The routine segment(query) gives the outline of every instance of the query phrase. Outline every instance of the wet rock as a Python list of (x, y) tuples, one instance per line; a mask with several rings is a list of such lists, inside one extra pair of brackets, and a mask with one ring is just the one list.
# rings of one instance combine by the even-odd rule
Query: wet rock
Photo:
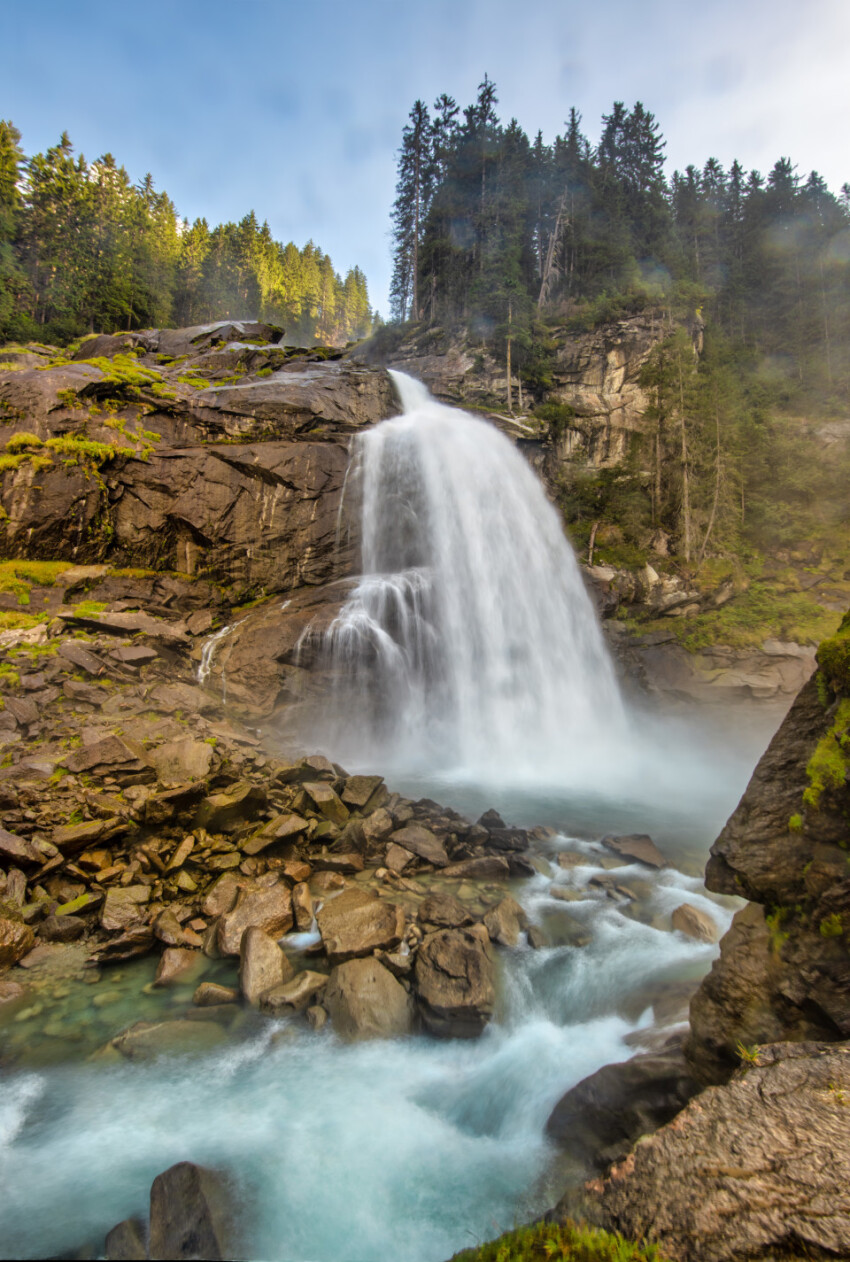
[(183, 1020), (155, 1022), (138, 1022), (112, 1040), (112, 1046), (124, 1057), (131, 1060), (149, 1061), (165, 1055), (200, 1055), (223, 1042), (225, 1037), (224, 1031), (215, 1023)]
[(63, 943), (72, 942), (83, 936), (86, 927), (84, 921), (74, 915), (48, 915), (39, 925), (39, 937), (45, 941)]
[(66, 757), (65, 764), (69, 772), (76, 774), (87, 772), (100, 775), (108, 775), (117, 771), (124, 773), (140, 773), (149, 771), (153, 779), (153, 774), (142, 746), (128, 738), (111, 735), (74, 751)]
[(234, 988), (210, 982), (199, 984), (193, 995), (193, 1004), (198, 1007), (205, 1008), (238, 1003), (239, 992)]
[(562, 1201), (557, 1213), (575, 1215), (632, 1239), (645, 1236), (666, 1254), (683, 1262), (736, 1262), (741, 1258), (845, 1257), (850, 1233), (850, 1157), (846, 1100), (850, 1092), (850, 1051), (846, 1045), (780, 1043), (760, 1048), (756, 1062), (740, 1069), (727, 1085), (702, 1091), (672, 1122), (641, 1142), (605, 1179), (596, 1179)]
[(321, 1030), (326, 1024), (328, 1017), (326, 1010), (321, 1005), (312, 1005), (306, 1009), (306, 1018), (311, 1028), (315, 1031)]
[(304, 970), (285, 982), (274, 987), (263, 994), (260, 1001), (260, 1008), (271, 1015), (282, 1015), (289, 1011), (302, 1011), (309, 1007), (324, 990), (328, 982), (328, 975), (308, 970)]
[(250, 927), (257, 927), (274, 938), (281, 937), (292, 928), (293, 922), (291, 898), (288, 888), (281, 882), (269, 888), (241, 891), (232, 911), (222, 915), (218, 923), (217, 938), (218, 949), (223, 956), (239, 956), (243, 932)]
[(25, 994), (25, 988), (18, 983), (4, 978), (0, 979), (0, 1006), (13, 1001)]
[(125, 887), (114, 887), (106, 890), (104, 902), (100, 911), (100, 923), (102, 928), (110, 932), (125, 930), (139, 922), (143, 918), (145, 905), (150, 901), (151, 891), (147, 885), (129, 885)]
[[(365, 814), (383, 804), (378, 799), (384, 784), (383, 778), (379, 776), (357, 775), (346, 778), (341, 795), (341, 799), (348, 807), (363, 810)], [(383, 794), (384, 800), (388, 796), (385, 789)]]
[(445, 867), (450, 862), (443, 843), (431, 831), (417, 824), (411, 824), (392, 833), (391, 840), (394, 844), (421, 858), (437, 867)]
[(174, 910), (169, 906), (153, 921), (153, 930), (155, 937), (169, 947), (177, 947), (185, 944), (185, 934)]
[(435, 892), (428, 895), (419, 906), (418, 919), (422, 924), (428, 924), (441, 928), (459, 928), (472, 923), (473, 917), (458, 899), (446, 893)]
[(0, 915), (0, 967), (8, 967), (18, 962), (32, 949), (35, 943), (35, 936), (32, 929), (21, 920), (13, 919), (4, 915)]
[(417, 954), (414, 972), (419, 1010), (426, 1028), (433, 1034), (443, 1037), (474, 1037), (480, 1034), (492, 1016), (495, 1003), (494, 967), (487, 948), (477, 936), (466, 930), (442, 930), (425, 939)]
[(349, 817), (350, 811), (333, 789), (326, 783), (318, 781), (312, 782), (304, 782), (303, 789), (314, 805), (316, 810), (329, 821), (339, 826), (345, 824)]
[(233, 873), (225, 873), (215, 881), (206, 894), (201, 904), (201, 911), (206, 916), (217, 917), (233, 909), (239, 892), (245, 884), (244, 879)]
[(292, 904), (296, 930), (303, 932), (311, 929), (314, 916), (314, 909), (312, 897), (308, 885), (304, 882), (300, 882), (292, 888)]
[(394, 831), (395, 825), (392, 815), (383, 807), (376, 810), (365, 819), (362, 824), (362, 831), (365, 845), (369, 848), (373, 848), (381, 843)]
[(507, 879), (510, 874), (509, 862), (503, 857), (494, 855), (465, 860), (452, 864), (442, 870), (441, 876), (462, 880), (498, 880)]
[(412, 1027), (413, 1005), (408, 993), (385, 967), (376, 958), (354, 959), (335, 967), (323, 996), (323, 1004), (330, 1016), (335, 1030), (341, 1037), (352, 1041), (373, 1038), (395, 1037), (409, 1033)]
[(556, 1104), (546, 1124), (546, 1133), (585, 1168), (606, 1169), (614, 1160), (619, 1160), (640, 1137), (653, 1132), (672, 1119), (700, 1089), (686, 1062), (680, 1044), (661, 1052), (639, 1055), (624, 1063), (607, 1065), (571, 1088)]
[(683, 933), (687, 936), (703, 942), (711, 943), (716, 941), (718, 936), (717, 926), (707, 912), (688, 903), (683, 903), (673, 911), (671, 921), (673, 929)]
[[(181, 1162), (156, 1177), (151, 1187), (150, 1208), (149, 1256), (152, 1260), (197, 1258), (213, 1260), (225, 1259), (240, 1255), (241, 1251), (234, 1248), (233, 1211), (227, 1186), (220, 1174), (188, 1162)], [(195, 1030), (206, 1027), (194, 1025)]]
[(400, 944), (404, 933), (405, 917), (403, 907), (387, 902), (360, 888), (353, 888), (344, 891), (332, 900), (327, 902), (317, 914), (317, 923), (331, 964), (339, 964), (356, 957), (365, 956), (377, 949), (391, 950)]
[(158, 986), (165, 986), (177, 981), (183, 981), (195, 970), (199, 967), (201, 960), (199, 952), (182, 947), (168, 947), (163, 953), (158, 966), (154, 984)]
[(517, 946), (520, 932), (528, 925), (527, 917), (523, 909), (513, 898), (508, 896), (503, 899), (485, 915), (483, 922), (492, 941), (504, 946), (513, 948)]
[(256, 817), (267, 804), (266, 790), (261, 786), (243, 782), (224, 792), (211, 795), (202, 801), (197, 811), (197, 824), (212, 833), (231, 833), (245, 821)]
[(129, 1218), (117, 1224), (106, 1236), (104, 1251), (107, 1262), (137, 1262), (148, 1258), (146, 1238), (147, 1232), (145, 1223), (140, 1218)]
[(72, 855), (97, 843), (104, 843), (119, 835), (126, 833), (131, 826), (126, 819), (115, 817), (104, 819), (95, 819), (77, 824), (60, 826), (53, 830), (52, 843), (65, 855)]
[(608, 849), (626, 859), (630, 859), (656, 869), (666, 866), (666, 860), (648, 835), (639, 834), (620, 836), (607, 836), (602, 838), (602, 844)]
[(339, 872), (345, 875), (351, 875), (364, 871), (364, 859), (358, 852), (346, 853), (332, 853), (313, 856), (313, 864), (316, 870), (321, 871)]
[(266, 824), (242, 845), (243, 852), (250, 856), (257, 855), (274, 843), (296, 837), (304, 833), (308, 826), (308, 821), (301, 816), (291, 812), (277, 816)]
[(0, 827), (0, 860), (5, 864), (16, 864), (21, 863), (28, 866), (39, 865), (44, 862), (44, 856), (35, 844), (28, 839), (22, 838)]
[(258, 1003), (263, 993), (291, 978), (294, 971), (288, 959), (275, 940), (260, 928), (250, 927), (243, 933), (240, 951), (239, 983), (243, 995), (250, 1004)]
[(153, 946), (155, 941), (151, 927), (143, 922), (132, 926), (123, 933), (108, 940), (95, 949), (89, 959), (95, 962), (116, 962), (133, 958), (147, 953)]
[(393, 843), (387, 847), (385, 858), (385, 866), (391, 871), (397, 873), (403, 872), (413, 859), (412, 853), (404, 848)]

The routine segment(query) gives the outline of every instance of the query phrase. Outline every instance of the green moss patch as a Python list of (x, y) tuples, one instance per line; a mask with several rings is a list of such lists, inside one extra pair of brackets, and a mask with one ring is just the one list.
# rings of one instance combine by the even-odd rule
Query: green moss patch
[(850, 765), (850, 698), (845, 698), (840, 702), (831, 727), (820, 740), (807, 766), (809, 786), (803, 793), (803, 803), (814, 810), (819, 808), (821, 797), (826, 792), (843, 788)]
[(836, 634), (823, 641), (818, 648), (817, 657), (820, 670), (834, 690), (839, 693), (850, 695), (850, 614), (846, 614)]
[(648, 1244), (640, 1245), (626, 1241), (620, 1235), (570, 1222), (562, 1224), (544, 1222), (517, 1229), (479, 1247), (456, 1254), (451, 1262), (663, 1262), (663, 1256), (655, 1245)]

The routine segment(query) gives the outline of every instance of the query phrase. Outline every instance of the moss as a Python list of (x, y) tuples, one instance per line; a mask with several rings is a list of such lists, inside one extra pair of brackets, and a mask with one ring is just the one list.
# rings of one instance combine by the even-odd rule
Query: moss
[(788, 824), (788, 828), (790, 832), (798, 833), (802, 832), (803, 824), (802, 816), (799, 814), (793, 814), (789, 819)]
[(781, 927), (792, 914), (788, 908), (777, 907), (765, 915), (765, 921), (768, 931), (771, 949), (774, 954), (779, 954), (784, 943), (788, 940), (789, 932)]
[(75, 615), (85, 617), (90, 616), (104, 612), (108, 606), (106, 602), (102, 602), (90, 600), (84, 600), (72, 606)]
[(844, 931), (841, 915), (836, 912), (825, 917), (821, 922), (819, 928), (820, 935), (825, 938), (840, 937)]
[(817, 658), (821, 673), (835, 692), (850, 695), (850, 613), (844, 617), (836, 634), (821, 642), (817, 654)]
[(11, 687), (16, 689), (20, 684), (20, 675), (9, 663), (4, 663), (0, 665), (0, 679)]
[(273, 371), (271, 367), (264, 367), (256, 372), (255, 376), (263, 378), (271, 375)]
[(543, 1222), (515, 1229), (490, 1242), (454, 1255), (452, 1262), (662, 1262), (663, 1256), (655, 1245), (628, 1242), (618, 1234), (568, 1221), (564, 1224)]
[(805, 806), (818, 810), (823, 793), (841, 788), (850, 767), (848, 756), (850, 752), (850, 698), (845, 698), (839, 704), (832, 724), (819, 742), (807, 766), (809, 785), (802, 796)]
[(64, 436), (49, 438), (45, 445), (63, 456), (66, 464), (75, 464), (90, 463), (96, 467), (108, 462), (120, 453), (131, 454), (130, 449), (120, 447), (116, 444), (108, 444), (97, 442), (79, 437)]
[(182, 375), (178, 375), (177, 380), (180, 383), (195, 389), (205, 389), (210, 386), (210, 382), (204, 378), (196, 375), (186, 374)]
[(34, 615), (4, 610), (0, 610), (0, 631), (30, 629), (47, 622), (47, 615)]
[(5, 444), (5, 451), (13, 454), (18, 453), (30, 447), (40, 448), (44, 445), (42, 440), (34, 433), (26, 431), (20, 431), (12, 436)]

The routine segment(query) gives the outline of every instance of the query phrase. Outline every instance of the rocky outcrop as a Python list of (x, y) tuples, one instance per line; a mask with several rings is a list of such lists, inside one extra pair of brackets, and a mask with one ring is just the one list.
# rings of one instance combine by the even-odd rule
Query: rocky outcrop
[(703, 1081), (724, 1081), (740, 1061), (741, 1048), (774, 1040), (847, 1039), (850, 1035), (850, 877), (847, 862), (847, 813), (850, 808), (845, 747), (850, 720), (850, 683), (845, 662), (848, 626), (819, 648), (819, 673), (803, 689), (756, 768), (742, 800), (712, 848), (706, 874), (707, 887), (719, 892), (740, 895), (751, 901), (735, 918), (711, 972), (692, 1000), (688, 1056)]
[(576, 1216), (632, 1239), (647, 1238), (675, 1262), (731, 1262), (755, 1258), (846, 1258), (850, 1233), (850, 1147), (847, 1142), (847, 1102), (850, 1097), (850, 1050), (847, 1045), (781, 1043), (760, 1048), (753, 1062), (741, 1067), (727, 1086), (710, 1088), (694, 1098), (674, 1120), (643, 1141), (605, 1177), (586, 1184), (580, 1191), (568, 1194), (558, 1207), (558, 1214)]
[(116, 564), (210, 575), (243, 591), (274, 591), (325, 582), (349, 571), (352, 554), (336, 547), (337, 518), (351, 435), (391, 414), (395, 404), (390, 381), (384, 371), (274, 344), (281, 331), (262, 325), (250, 325), (250, 341), (234, 324), (89, 338), (69, 363), (60, 356), (0, 373), (0, 443), (6, 447), (0, 492), (0, 543), (6, 555)]

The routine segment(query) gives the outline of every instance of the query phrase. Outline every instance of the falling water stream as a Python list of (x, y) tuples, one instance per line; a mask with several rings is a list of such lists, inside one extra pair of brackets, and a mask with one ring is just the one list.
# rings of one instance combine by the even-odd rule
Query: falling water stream
[[(191, 991), (143, 992), (149, 961), (107, 972), (96, 986), (75, 977), (45, 993), (44, 1011), (7, 1005), (0, 1024), (5, 1076), (0, 1103), (0, 1255), (34, 1257), (97, 1243), (117, 1220), (144, 1211), (151, 1179), (172, 1163), (185, 1158), (226, 1170), (234, 1181), (250, 1256), (296, 1262), (434, 1262), (546, 1209), (556, 1200), (565, 1178), (543, 1129), (561, 1093), (603, 1064), (628, 1057), (664, 1015), (668, 998), (707, 970), (716, 949), (670, 931), (671, 910), (686, 900), (709, 912), (722, 932), (732, 909), (705, 894), (699, 875), (708, 845), (741, 793), (760, 747), (635, 712), (624, 703), (575, 559), (536, 477), (508, 440), (486, 422), (436, 403), (417, 382), (395, 375), (404, 411), (356, 440), (347, 494), (361, 515), (363, 575), (328, 635), (327, 652), (336, 683), (330, 708), (312, 717), (329, 753), (352, 769), (382, 770), (393, 787), (472, 812), (494, 804), (516, 825), (552, 824), (559, 834), (537, 848), (538, 876), (511, 886), (550, 944), (536, 951), (525, 945), (500, 957), (500, 1006), (491, 1027), (475, 1042), (411, 1038), (344, 1046), (330, 1031), (310, 1032), (299, 1022), (234, 1022), (227, 1041), (201, 1056), (139, 1064), (91, 1054), (134, 1019), (186, 1012)], [(623, 895), (611, 898), (603, 885), (612, 859), (597, 842), (608, 831), (652, 831), (671, 863), (661, 873), (625, 863), (614, 871)], [(299, 940), (283, 942), (297, 967), (309, 966)]]

